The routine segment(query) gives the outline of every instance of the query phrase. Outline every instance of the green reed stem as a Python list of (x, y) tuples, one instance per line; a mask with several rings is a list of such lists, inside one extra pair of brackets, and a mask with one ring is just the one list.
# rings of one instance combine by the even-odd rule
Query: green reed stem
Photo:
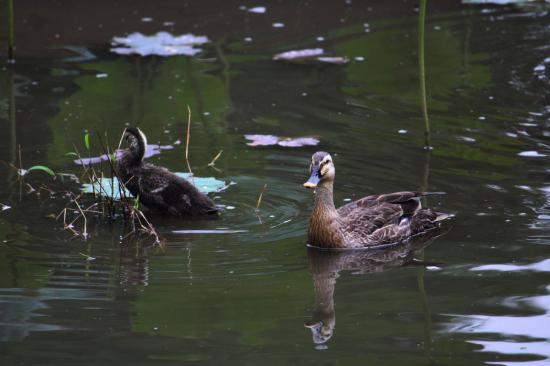
[(427, 107), (426, 85), (425, 64), (425, 26), (426, 8), (427, 0), (420, 0), (419, 9), (418, 34), (418, 46), (419, 68), (420, 88), (422, 111), (425, 127), (425, 149), (431, 149), (430, 140), (430, 126)]
[(14, 17), (13, 4), (13, 0), (9, 0), (7, 1), (8, 31), (8, 61), (14, 61)]

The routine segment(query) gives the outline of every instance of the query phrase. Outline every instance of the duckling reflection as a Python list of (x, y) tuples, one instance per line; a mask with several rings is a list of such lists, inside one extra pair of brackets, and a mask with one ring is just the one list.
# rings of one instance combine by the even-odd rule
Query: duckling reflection
[(312, 333), (312, 339), (316, 349), (323, 349), (328, 348), (326, 344), (333, 336), (336, 323), (334, 299), (334, 293), (337, 279), (340, 271), (351, 271), (355, 274), (363, 274), (386, 271), (392, 268), (408, 265), (415, 262), (414, 256), (430, 244), (438, 237), (445, 233), (450, 228), (442, 228), (438, 230), (433, 230), (422, 235), (409, 240), (389, 249), (363, 250), (328, 251), (310, 247), (308, 253), (309, 270), (312, 275), (314, 290), (314, 309), (311, 321), (305, 322), (305, 327), (310, 329)]

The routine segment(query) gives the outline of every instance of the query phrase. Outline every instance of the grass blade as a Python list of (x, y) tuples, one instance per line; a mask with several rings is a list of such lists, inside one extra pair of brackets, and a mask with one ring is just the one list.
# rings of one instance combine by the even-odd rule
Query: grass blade
[(52, 176), (55, 176), (55, 174), (53, 170), (46, 166), (40, 165), (36, 165), (31, 167), (28, 169), (29, 172), (34, 170), (38, 171), (42, 171)]

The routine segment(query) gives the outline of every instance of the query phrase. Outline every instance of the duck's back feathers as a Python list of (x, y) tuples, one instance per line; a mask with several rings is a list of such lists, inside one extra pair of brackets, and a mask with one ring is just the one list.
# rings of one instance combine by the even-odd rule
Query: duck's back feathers
[(425, 196), (445, 193), (439, 192), (424, 192), (407, 191), (378, 195), (371, 195), (345, 205), (337, 209), (342, 229), (348, 247), (367, 247), (399, 242), (415, 234), (428, 230), (437, 226), (437, 222), (449, 216), (432, 210), (422, 208), (420, 199)]
[(128, 148), (124, 150), (118, 160), (118, 171), (125, 186), (133, 196), (138, 197), (140, 202), (149, 208), (157, 209), (161, 212), (179, 216), (192, 215), (208, 215), (217, 213), (219, 209), (209, 197), (197, 190), (195, 186), (167, 169), (143, 162), (147, 141), (145, 135), (137, 128), (128, 127), (125, 132), (125, 136), (129, 144)]
[(205, 215), (218, 213), (219, 209), (215, 205), (212, 200), (197, 190), (196, 187), (184, 179), (164, 168), (145, 163), (133, 169), (131, 176), (126, 183), (126, 187), (134, 196), (139, 197), (140, 202), (151, 208), (156, 208), (174, 215)]
[[(413, 210), (418, 204), (420, 198), (431, 195), (440, 195), (447, 194), (444, 192), (430, 192), (408, 191), (403, 191), (401, 192), (396, 192), (387, 194), (375, 195), (370, 195), (353, 202), (347, 204), (338, 208), (338, 213), (341, 215), (347, 215), (352, 210), (369, 208), (380, 205), (384, 203), (397, 204), (408, 207), (413, 204)], [(409, 211), (412, 209), (407, 209), (404, 211)]]

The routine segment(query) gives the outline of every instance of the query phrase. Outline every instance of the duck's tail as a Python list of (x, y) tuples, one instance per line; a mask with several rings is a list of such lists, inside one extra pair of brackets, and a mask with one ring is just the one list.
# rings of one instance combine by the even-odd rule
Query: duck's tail
[(438, 191), (436, 192), (422, 192), (422, 196), (439, 195), (444, 195), (448, 194), (446, 192)]
[(434, 211), (434, 212), (436, 215), (435, 220), (434, 218), (433, 222), (440, 222), (451, 218), (455, 216), (454, 214), (444, 212)]
[(418, 233), (437, 227), (441, 222), (447, 220), (455, 215), (443, 212), (434, 211), (430, 209), (421, 209), (415, 213), (411, 219), (410, 225), (413, 233)]

